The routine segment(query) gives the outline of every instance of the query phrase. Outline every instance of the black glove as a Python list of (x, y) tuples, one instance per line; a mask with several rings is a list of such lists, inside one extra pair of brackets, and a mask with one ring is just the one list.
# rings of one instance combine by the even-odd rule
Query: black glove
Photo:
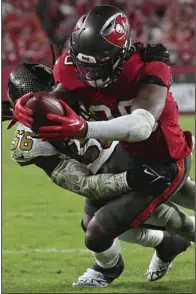
[(178, 168), (175, 164), (171, 164), (166, 166), (151, 166), (143, 164), (138, 164), (138, 165), (127, 171), (127, 182), (129, 186), (133, 191), (138, 192), (150, 193), (154, 195), (157, 195), (163, 193), (170, 185), (173, 180), (176, 176), (178, 172)]
[(164, 45), (160, 43), (156, 44), (149, 44), (146, 46), (145, 46), (141, 43), (135, 43), (134, 45), (137, 51), (139, 51), (142, 59), (144, 62), (155, 61), (160, 61), (170, 65), (169, 56), (168, 50), (167, 49)]
[(13, 110), (11, 104), (9, 100), (6, 100), (2, 101), (2, 121), (11, 120), (13, 117)]

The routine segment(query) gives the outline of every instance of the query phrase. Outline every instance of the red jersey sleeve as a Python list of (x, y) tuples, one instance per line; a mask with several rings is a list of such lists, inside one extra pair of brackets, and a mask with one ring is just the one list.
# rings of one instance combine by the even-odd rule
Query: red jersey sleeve
[(84, 87), (84, 86), (77, 76), (75, 69), (70, 57), (67, 53), (63, 53), (57, 60), (53, 68), (53, 74), (54, 78), (57, 83), (61, 83), (66, 89), (71, 90), (75, 90), (78, 88)]
[(145, 83), (152, 83), (165, 86), (169, 88), (171, 85), (171, 79), (172, 81), (171, 74), (171, 69), (168, 65), (163, 62), (155, 61), (151, 61), (153, 62), (149, 62), (145, 63), (142, 69), (141, 75), (140, 78), (140, 82)]

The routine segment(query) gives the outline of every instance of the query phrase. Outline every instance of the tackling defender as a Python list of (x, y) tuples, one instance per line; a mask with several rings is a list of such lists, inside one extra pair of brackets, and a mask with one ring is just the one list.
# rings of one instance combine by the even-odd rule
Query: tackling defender
[[(49, 162), (52, 157), (58, 154), (60, 153), (47, 142), (43, 143), (40, 139), (31, 137), (32, 131), (23, 126), (19, 125), (17, 129), (17, 138), (13, 144), (12, 151), (12, 155), (15, 160), (24, 165), (39, 162), (38, 166), (42, 168), (46, 170), (46, 166), (43, 166), (43, 163), (40, 157), (52, 156), (44, 162)], [(39, 90), (48, 90), (52, 86), (52, 82), (48, 88), (46, 76), (50, 82), (51, 78), (49, 74), (43, 72), (47, 69), (41, 65), (22, 65), (12, 73), (9, 82), (8, 92), (13, 101), (24, 93), (24, 91), (34, 91), (39, 85)], [(160, 231), (155, 232), (148, 230), (136, 229), (124, 234), (121, 237), (122, 240), (127, 240), (130, 242), (134, 242), (147, 246), (160, 245), (163, 235)], [(91, 270), (81, 277), (79, 279), (74, 285), (81, 285), (100, 286), (107, 285), (109, 281), (100, 278), (101, 272)], [(164, 205), (159, 207), (159, 212), (157, 212), (157, 216), (161, 215), (161, 208), (166, 220), (162, 225), (167, 225), (172, 219), (171, 215), (173, 212), (173, 221), (176, 216), (178, 217), (179, 211), (167, 207), (164, 211)], [(161, 273), (157, 274), (153, 268), (148, 271), (148, 276), (149, 280), (154, 280), (163, 276), (166, 272), (168, 268), (168, 262)], [(34, 150), (28, 149), (30, 147), (26, 144), (26, 150), (19, 148), (25, 135), (28, 134), (28, 139), (26, 136), (26, 141), (33, 142), (34, 146)], [(88, 146), (92, 147), (93, 145), (100, 149), (100, 144), (95, 142), (97, 140), (89, 140), (92, 142), (87, 144), (86, 148), (82, 151), (84, 156), (86, 150), (88, 150)], [(68, 165), (65, 164), (64, 169), (65, 167), (64, 173), (60, 176), (62, 177), (70, 177), (71, 168), (69, 171)], [(116, 239), (112, 249), (110, 250), (109, 257), (111, 260), (111, 252), (115, 253), (117, 257), (120, 252), (114, 252), (114, 247), (119, 249), (119, 245)], [(94, 202), (90, 203), (91, 213), (92, 215), (92, 209), (97, 210), (96, 205), (100, 207), (103, 206), (103, 201), (96, 204)], [(24, 87), (26, 78), (31, 76), (32, 83), (26, 88)], [(97, 253), (94, 253), (98, 264), (103, 263), (103, 256), (97, 256)], [(43, 86), (40, 81), (36, 78), (36, 73), (39, 69), (39, 77), (41, 70)], [(92, 163), (90, 168), (95, 172), (101, 167)], [(105, 165), (105, 168), (102, 160), (102, 171), (106, 170), (109, 166), (111, 170), (111, 163)], [(72, 188), (64, 184), (63, 186), (75, 192), (74, 187), (72, 182)], [(110, 147), (108, 151), (112, 154), (115, 153), (113, 148)], [(119, 149), (118, 153), (122, 156), (123, 150)], [(115, 168), (115, 165), (113, 161), (112, 171), (114, 172)], [(127, 163), (126, 155), (124, 153), (125, 161)], [(118, 161), (117, 165), (119, 170), (120, 166)], [(61, 183), (67, 183), (67, 179), (66, 181), (61, 181)], [(100, 162), (103, 157), (99, 156)], [(105, 153), (104, 149), (101, 153)], [(106, 156), (104, 160), (108, 160)], [(110, 158), (115, 158), (115, 155)], [(163, 246), (166, 247), (167, 243)], [(19, 83), (20, 79), (22, 83)], [(32, 149), (32, 144), (30, 144), (30, 145)], [(123, 169), (126, 169), (125, 165)], [(166, 243), (165, 239), (163, 243)], [(81, 186), (82, 182), (80, 182)], [(107, 260), (106, 255), (105, 258)]]

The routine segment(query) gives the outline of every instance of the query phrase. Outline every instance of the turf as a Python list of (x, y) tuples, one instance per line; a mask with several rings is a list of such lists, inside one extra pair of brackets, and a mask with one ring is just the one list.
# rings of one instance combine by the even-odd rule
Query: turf
[[(72, 293), (89, 293), (98, 292), (97, 289), (73, 289), (71, 285), (84, 270), (92, 264), (93, 260), (90, 252), (85, 250), (83, 233), (80, 227), (80, 222), (83, 212), (83, 199), (52, 184), (42, 171), (32, 166), (22, 168), (10, 159), (9, 147), (13, 136), (13, 130), (6, 131), (7, 124), (3, 122), (2, 165), (3, 170), (2, 175), (2, 202), (3, 206), (2, 213), (3, 230), (2, 239), (3, 254), (2, 259), (2, 293)], [(125, 271), (117, 281), (107, 288), (99, 289), (100, 293), (195, 293), (194, 270), (194, 248), (191, 248), (176, 259), (172, 269), (169, 274), (160, 281), (150, 283), (145, 281), (145, 272), (154, 250), (133, 245), (122, 243), (122, 251), (126, 265)], [(182, 128), (194, 130), (194, 117), (188, 116), (181, 119)], [(194, 170), (194, 166), (192, 166), (192, 176)]]

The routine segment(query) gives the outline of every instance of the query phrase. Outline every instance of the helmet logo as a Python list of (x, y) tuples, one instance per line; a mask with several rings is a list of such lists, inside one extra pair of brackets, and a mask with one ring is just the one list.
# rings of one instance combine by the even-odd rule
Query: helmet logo
[(119, 24), (117, 24), (116, 27), (116, 32), (118, 32), (120, 34), (124, 34), (124, 30), (125, 31), (123, 27), (124, 26), (122, 26)]
[[(105, 24), (102, 29), (102, 33), (105, 39), (114, 45), (120, 47), (124, 46), (127, 40), (129, 31), (129, 26), (127, 18), (124, 14), (118, 13), (120, 14), (116, 14), (109, 19)], [(110, 26), (109, 31), (107, 28), (109, 24)]]

